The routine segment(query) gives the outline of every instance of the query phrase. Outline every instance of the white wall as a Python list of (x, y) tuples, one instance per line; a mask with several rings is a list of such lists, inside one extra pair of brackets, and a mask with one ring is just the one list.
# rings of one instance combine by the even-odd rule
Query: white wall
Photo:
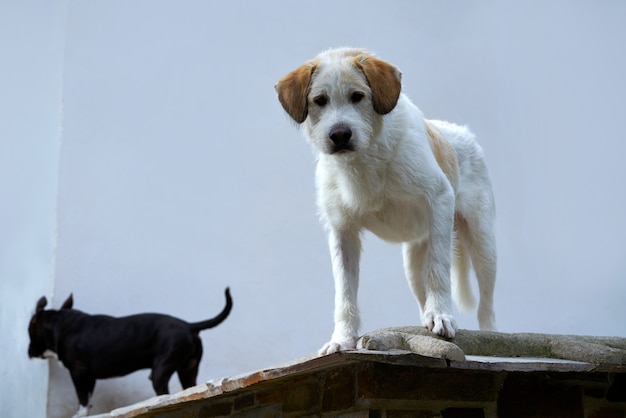
[[(37, 6), (41, 21), (35, 38), (9, 45), (17, 54), (36, 49), (49, 52), (48, 43), (65, 38), (64, 65), (54, 53), (43, 84), (33, 86), (25, 99), (18, 84), (6, 82), (14, 100), (39, 101), (43, 97), (54, 99), (41, 117), (33, 106), (12, 109), (20, 118), (33, 121), (20, 135), (33, 144), (50, 136), (49, 150), (28, 146), (8, 155), (15, 168), (9, 179), (43, 153), (48, 176), (32, 181), (28, 199), (45, 200), (48, 206), (31, 215), (12, 204), (8, 225), (33, 231), (33, 238), (12, 265), (25, 271), (41, 263), (49, 273), (33, 275), (30, 292), (14, 292), (12, 304), (0, 306), (3, 318), (21, 309), (22, 330), (38, 296), (50, 293), (50, 241), (53, 236), (55, 176), (58, 161), (58, 233), (54, 274), (54, 307), (73, 291), (77, 310), (118, 315), (157, 310), (194, 321), (215, 315), (223, 306), (223, 288), (230, 285), (235, 303), (232, 315), (221, 327), (203, 332), (205, 353), (198, 381), (240, 373), (312, 353), (329, 337), (332, 330), (332, 283), (325, 236), (317, 221), (313, 184), (314, 156), (276, 100), (273, 85), (284, 74), (329, 46), (351, 45), (369, 48), (403, 70), (404, 90), (428, 116), (471, 125), (487, 154), (498, 205), (499, 274), (496, 303), (500, 330), (626, 336), (623, 305), (626, 279), (621, 263), (626, 222), (621, 213), (626, 198), (624, 148), (619, 126), (625, 112), (624, 4), (607, 2), (434, 3), (401, 1), (318, 2), (316, 6), (279, 2), (69, 1)], [(399, 248), (367, 235), (362, 265), (360, 303), (364, 318), (362, 330), (419, 323), (419, 312), (405, 282)], [(98, 383), (93, 401), (95, 413), (153, 396), (146, 372)], [(50, 417), (68, 416), (78, 404), (66, 370), (51, 364)], [(34, 122), (58, 115), (61, 89), (63, 109), (61, 154), (55, 161), (59, 125)], [(23, 233), (0, 237), (2, 248), (15, 250)], [(33, 379), (43, 362), (24, 364), (23, 379)], [(458, 316), (462, 328), (476, 328), (474, 314)], [(3, 200), (14, 202), (15, 187), (9, 187)], [(24, 348), (28, 340), (24, 331), (15, 337)], [(47, 37), (39, 31), (51, 24), (55, 29)], [(50, 74), (63, 68), (63, 82)], [(176, 377), (170, 383), (171, 390), (180, 390)], [(22, 84), (32, 79), (20, 73)], [(17, 16), (28, 23), (29, 13)], [(10, 275), (2, 270), (1, 284)]]
[(27, 353), (28, 343), (27, 327), (37, 299), (44, 294), (52, 297), (53, 283), (58, 161), (61, 132), (61, 102), (66, 6), (65, 1), (8, 1), (0, 3), (0, 263), (0, 411), (0, 417), (44, 417), (47, 406), (48, 368), (44, 361), (29, 361)]

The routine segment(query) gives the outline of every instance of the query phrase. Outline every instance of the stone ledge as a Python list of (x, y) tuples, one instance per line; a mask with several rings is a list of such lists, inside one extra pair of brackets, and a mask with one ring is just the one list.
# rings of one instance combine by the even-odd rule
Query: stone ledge
[(550, 358), (589, 363), (597, 367), (626, 366), (626, 338), (612, 337), (600, 337), (527, 333), (516, 333), (512, 334), (482, 331), (459, 330), (452, 341), (435, 335), (422, 327), (395, 327), (378, 330), (364, 335), (358, 340), (358, 347), (367, 349), (380, 350), (400, 349), (457, 362), (465, 361), (465, 356), (470, 355), (514, 358), (518, 357), (537, 358)]

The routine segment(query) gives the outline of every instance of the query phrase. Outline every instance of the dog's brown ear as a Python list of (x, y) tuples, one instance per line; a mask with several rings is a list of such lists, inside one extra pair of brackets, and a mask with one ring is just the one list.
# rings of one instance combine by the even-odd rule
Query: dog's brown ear
[(316, 62), (309, 61), (279, 80), (275, 87), (278, 94), (278, 98), (285, 111), (298, 123), (303, 123), (308, 114), (307, 97), (311, 77), (317, 66)]
[(45, 296), (42, 296), (38, 301), (36, 305), (36, 308), (35, 312), (38, 313), (43, 310), (47, 304), (47, 300)]
[(355, 57), (355, 63), (363, 72), (372, 92), (372, 99), (374, 110), (378, 113), (382, 115), (386, 114), (392, 111), (396, 105), (401, 91), (401, 72), (393, 65), (369, 55), (364, 55), (366, 54)]
[(73, 295), (72, 292), (62, 305), (60, 309), (71, 309), (73, 306)]

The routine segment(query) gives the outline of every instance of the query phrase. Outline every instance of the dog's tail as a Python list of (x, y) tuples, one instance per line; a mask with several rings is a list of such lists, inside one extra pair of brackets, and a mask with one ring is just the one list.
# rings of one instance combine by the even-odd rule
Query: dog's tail
[(473, 294), (469, 277), (470, 271), (470, 261), (468, 252), (463, 241), (455, 233), (453, 259), (451, 272), (452, 278), (452, 293), (454, 301), (461, 311), (466, 312), (472, 310), (476, 305), (476, 300)]
[(233, 303), (228, 286), (225, 290), (226, 304), (222, 312), (215, 317), (214, 318), (203, 321), (188, 324), (190, 328), (193, 332), (198, 332), (205, 329), (212, 328), (218, 325), (224, 321), (229, 315), (232, 309)]

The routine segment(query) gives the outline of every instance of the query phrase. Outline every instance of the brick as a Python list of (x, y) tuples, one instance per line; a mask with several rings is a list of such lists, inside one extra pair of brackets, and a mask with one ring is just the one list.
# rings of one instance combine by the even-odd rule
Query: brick
[(279, 405), (266, 405), (262, 406), (258, 406), (254, 408), (239, 412), (232, 415), (233, 417), (242, 418), (275, 418), (283, 416)]
[(249, 393), (244, 395), (236, 397), (233, 403), (235, 411), (237, 411), (248, 408), (255, 405), (255, 396), (253, 393)]
[(528, 417), (577, 418), (584, 418), (584, 413), (582, 403), (582, 390), (578, 387), (555, 383), (551, 383), (545, 375), (535, 374), (509, 374), (505, 380), (497, 402), (498, 416), (516, 418)]
[(198, 413), (198, 418), (206, 418), (218, 416), (222, 416), (229, 415), (232, 409), (232, 402), (228, 401), (221, 401), (219, 402), (210, 402), (209, 404), (201, 406)]
[(609, 408), (601, 408), (596, 410), (595, 410), (588, 414), (588, 418), (623, 418), (626, 416), (626, 412), (621, 409)]
[(274, 387), (262, 390), (258, 390), (255, 394), (257, 405), (276, 404), (281, 403), (284, 397), (284, 393), (281, 386)]
[(156, 413), (148, 412), (147, 417), (157, 418), (198, 418), (199, 416), (197, 411), (193, 408), (180, 408), (180, 404), (178, 407), (169, 407), (162, 408)]
[(285, 387), (285, 394), (282, 406), (282, 410), (287, 413), (299, 411), (303, 411), (319, 410), (320, 396), (320, 390), (316, 379), (297, 383)]
[(626, 373), (621, 373), (616, 375), (607, 392), (606, 399), (612, 402), (626, 402)]
[(588, 397), (600, 399), (604, 399), (605, 396), (608, 390), (604, 387), (592, 387), (590, 388), (584, 388), (583, 391), (584, 395)]
[(469, 371), (430, 369), (382, 364), (374, 364), (360, 372), (357, 379), (358, 383), (358, 397), (368, 399), (413, 400), (438, 400), (461, 401), (492, 401), (496, 399), (500, 384), (500, 380), (495, 373)]
[(374, 410), (370, 410), (368, 414), (368, 418), (382, 418), (382, 414), (383, 415), (381, 411), (376, 409), (372, 409)]
[(344, 368), (328, 373), (325, 377), (323, 383), (321, 410), (323, 412), (344, 410), (353, 407), (356, 393), (355, 373), (352, 368)]

